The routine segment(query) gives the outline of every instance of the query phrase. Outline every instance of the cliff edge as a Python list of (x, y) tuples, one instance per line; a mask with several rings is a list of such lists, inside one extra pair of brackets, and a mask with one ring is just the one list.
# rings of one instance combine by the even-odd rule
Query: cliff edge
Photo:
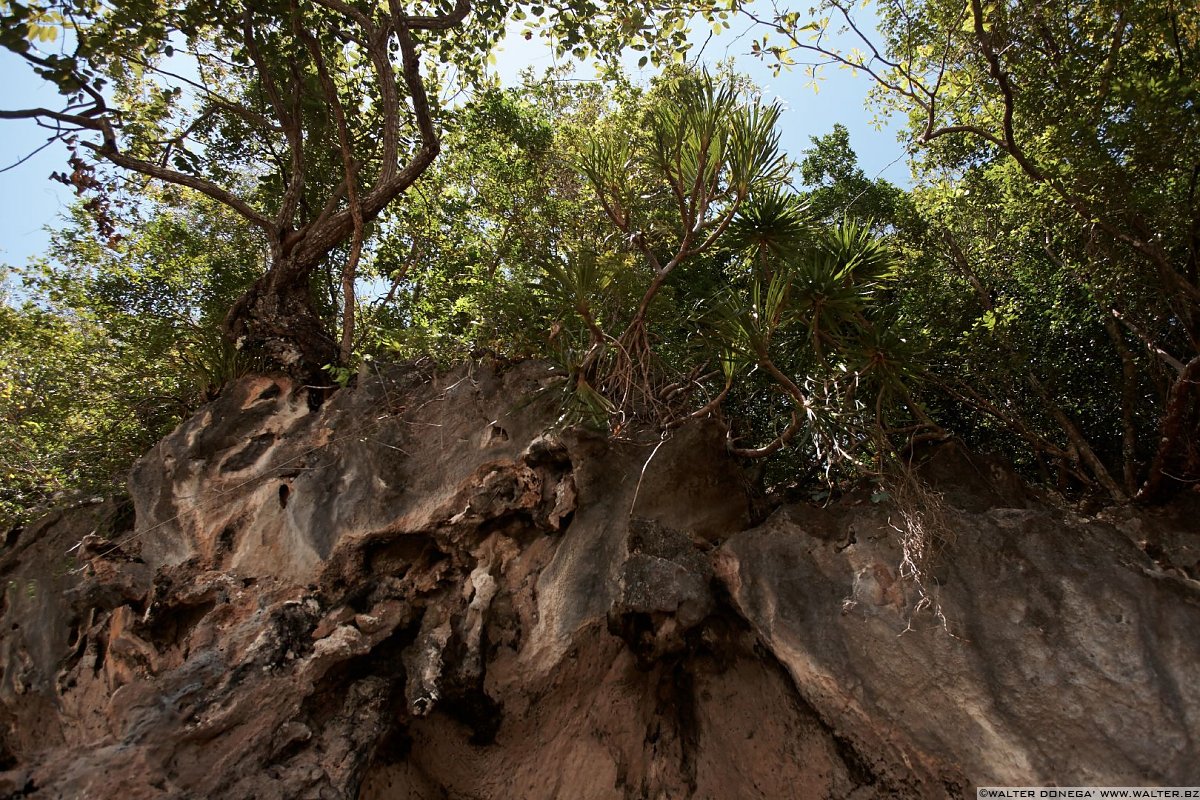
[(1000, 466), (947, 446), (933, 455), (922, 474), (932, 487), (918, 501), (851, 496), (825, 507), (789, 504), (758, 520), (718, 425), (698, 422), (649, 445), (615, 442), (579, 429), (556, 430), (560, 378), (543, 363), (468, 366), (446, 375), (407, 368), (376, 369), (314, 411), (287, 379), (247, 378), (161, 441), (131, 474), (129, 501), (83, 504), (10, 534), (0, 556), (5, 591), (0, 618), (0, 797), (111, 798), (796, 798), (973, 797), (977, 785), (1200, 785), (1200, 531), (1189, 507), (1084, 518), (1043, 501)]

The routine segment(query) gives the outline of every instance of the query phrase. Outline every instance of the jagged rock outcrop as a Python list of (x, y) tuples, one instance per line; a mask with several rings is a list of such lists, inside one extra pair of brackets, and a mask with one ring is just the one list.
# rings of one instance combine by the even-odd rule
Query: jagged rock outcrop
[(785, 505), (764, 521), (752, 520), (743, 479), (715, 423), (690, 425), (649, 446), (611, 441), (579, 429), (555, 430), (562, 378), (539, 363), (474, 366), (445, 375), (374, 369), (315, 411), (286, 379), (245, 379), (165, 439), (134, 470), (127, 504), (110, 501), (61, 512), (9, 537), (0, 560), (6, 588), (0, 624), (0, 796), (84, 798), (840, 798), (973, 796), (973, 786), (1008, 783), (1200, 784), (1200, 540), (1192, 516), (1123, 511), (1103, 520), (1080, 518), (1039, 501), (1004, 470), (949, 448), (934, 455), (926, 474), (942, 491), (924, 506), (851, 497), (827, 508)]

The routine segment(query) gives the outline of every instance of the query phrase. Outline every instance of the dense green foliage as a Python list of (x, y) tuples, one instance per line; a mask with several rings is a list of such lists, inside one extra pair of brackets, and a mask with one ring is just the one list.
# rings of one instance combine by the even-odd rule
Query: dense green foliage
[(39, 262), (9, 276), (7, 304), (0, 306), (0, 422), (5, 446), (0, 449), (0, 516), (12, 518), (52, 493), (65, 490), (109, 492), (133, 460), (226, 383), (256, 365), (220, 337), (220, 322), (230, 305), (261, 269), (262, 243), (241, 222), (210, 201), (183, 196), (130, 215), (125, 237), (100, 236), (84, 211), (53, 236), (54, 259)]
[[(875, 38), (854, 4), (825, 0), (815, 24), (784, 12), (770, 20), (772, 41), (758, 51), (785, 62), (813, 58), (854, 68), (872, 78), (880, 106), (908, 116), (921, 182), (912, 199), (921, 219), (910, 242), (920, 252), (909, 279), (921, 298), (913, 313), (927, 317), (938, 361), (931, 365), (949, 399), (941, 416), (958, 431), (988, 440), (1011, 438), (1009, 452), (1063, 483), (1097, 484), (1115, 501), (1133, 494), (1147, 500), (1192, 484), (1200, 474), (1200, 405), (1195, 388), (1200, 369), (1198, 258), (1200, 254), (1200, 149), (1200, 13), (1194, 5), (1160, 0), (1136, 4), (1066, 0), (1010, 4), (937, 0), (885, 0), (878, 5), (882, 33)], [(830, 31), (841, 28), (857, 40), (857, 47), (840, 51), (828, 47)]]
[[(374, 4), (325, 1), (310, 9), (221, 7), (211, 20), (189, 4), (174, 12), (116, 4), (90, 17), (76, 61), (38, 66), (80, 103), (111, 81), (97, 115), (72, 118), (83, 135), (118, 108), (120, 131), (69, 179), (88, 195), (45, 259), (10, 278), (0, 341), (1, 515), (11, 517), (58, 490), (101, 488), (169, 426), (246, 369), (275, 368), (292, 347), (344, 384), (364, 359), (464, 358), (480, 352), (551, 359), (562, 367), (564, 420), (605, 426), (613, 435), (657, 438), (690, 417), (716, 415), (730, 428), (730, 449), (746, 458), (767, 458), (772, 486), (825, 487), (887, 473), (928, 440), (960, 435), (973, 446), (1000, 452), (1063, 493), (1157, 500), (1200, 480), (1200, 285), (1196, 271), (1200, 242), (1200, 13), (1169, 3), (1045, 2), (999, 6), (938, 0), (888, 0), (879, 6), (880, 34), (847, 53), (827, 48), (831, 26), (869, 34), (840, 0), (826, 0), (815, 21), (786, 10), (771, 18), (756, 51), (785, 65), (807, 53), (855, 67), (875, 82), (880, 109), (909, 118), (917, 183), (910, 191), (865, 176), (841, 125), (792, 158), (779, 150), (778, 114), (743, 77), (669, 67), (649, 86), (632, 86), (613, 68), (604, 84), (528, 75), (522, 88), (499, 90), (480, 69), (502, 21), (540, 18), (562, 47), (610, 58), (632, 42), (657, 63), (672, 61), (688, 14), (754, 16), (754, 9), (644, 3), (622, 8), (477, 5), (462, 25), (462, 4), (397, 21)], [(194, 110), (182, 115), (163, 97), (169, 52), (181, 39), (206, 75)], [(17, 51), (53, 26), (53, 9), (6, 5), (4, 45)], [(120, 190), (103, 162), (165, 180), (170, 189)], [(421, 95), (455, 84), (467, 98), (422, 113)], [(386, 69), (373, 35), (419, 60)], [(129, 22), (149, 13), (159, 22), (132, 34)], [(143, 163), (172, 163), (170, 175), (143, 169)], [(388, 100), (387, 75), (406, 103)], [(454, 25), (419, 27), (437, 14)]]

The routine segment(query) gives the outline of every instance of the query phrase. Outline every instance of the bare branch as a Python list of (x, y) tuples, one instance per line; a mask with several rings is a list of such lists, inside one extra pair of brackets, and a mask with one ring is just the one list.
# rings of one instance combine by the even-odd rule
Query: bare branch
[(758, 24), (768, 26), (775, 30), (782, 31), (792, 43), (791, 49), (814, 53), (828, 59), (833, 62), (864, 72), (880, 85), (903, 96), (908, 97), (920, 102), (915, 94), (911, 89), (907, 89), (885, 78), (879, 71), (864, 63), (851, 60), (837, 52), (823, 47), (819, 44), (810, 44), (802, 41), (792, 32), (775, 23), (764, 20), (743, 6), (738, 8), (738, 12)]
[(342, 272), (342, 292), (343, 314), (340, 354), (342, 363), (348, 363), (352, 355), (354, 340), (355, 308), (355, 293), (354, 284), (362, 248), (364, 223), (358, 195), (357, 177), (344, 109), (337, 92), (337, 87), (329, 73), (318, 41), (306, 32), (299, 31), (313, 58), (324, 95), (335, 119), (344, 172), (344, 183), (352, 224), (352, 237), (350, 251)]
[(926, 144), (933, 140), (942, 136), (965, 133), (974, 135), (986, 140), (1007, 153), (1008, 148), (1006, 143), (987, 130), (975, 125), (965, 124), (945, 126), (936, 128), (932, 128), (933, 118), (932, 105), (926, 130), (920, 136), (918, 141), (922, 144)]
[(61, 135), (57, 134), (51, 137), (43, 144), (19, 159), (5, 167), (0, 168), (0, 174), (9, 171), (25, 163), (36, 155), (60, 140)]
[(432, 16), (412, 16), (399, 13), (397, 8), (393, 12), (397, 27), (402, 27), (411, 30), (446, 30), (456, 27), (463, 22), (472, 9), (470, 0), (457, 0), (454, 9), (447, 14)]
[[(107, 109), (106, 101), (102, 94), (95, 89), (89, 82), (75, 70), (71, 70), (70, 74), (74, 77), (79, 89), (93, 99), (89, 109), (81, 113), (85, 116), (94, 116), (104, 113)], [(41, 57), (30, 51), (17, 54), (29, 63), (54, 71), (61, 69), (61, 63), (56, 63), (46, 58)]]
[(1160, 358), (1180, 375), (1186, 370), (1185, 364), (1165, 350), (1159, 345), (1137, 325), (1130, 320), (1116, 308), (1110, 309), (1112, 317), (1119, 321), (1142, 342), (1150, 353)]
[(874, 59), (885, 65), (894, 69), (901, 69), (901, 65), (884, 57), (872, 40), (863, 33), (847, 9), (840, 2), (833, 2), (832, 5), (840, 11), (848, 25), (858, 37), (871, 51)]
[[(362, 221), (368, 222), (376, 217), (394, 199), (410, 187), (425, 171), (440, 153), (441, 143), (432, 119), (428, 98), (420, 71), (419, 57), (410, 31), (402, 27), (396, 31), (402, 55), (403, 74), (409, 93), (421, 141), (421, 145), (406, 166), (386, 180), (382, 180), (363, 195), (359, 204)], [(343, 239), (354, 229), (353, 212), (348, 208), (329, 216), (323, 225), (306, 227), (297, 246), (298, 258), (302, 260), (316, 260)], [(320, 0), (331, 7), (342, 5), (341, 0)], [(382, 45), (384, 40), (376, 39)]]
[(206, 179), (173, 170), (164, 166), (133, 157), (120, 152), (110, 121), (104, 117), (92, 117), (53, 111), (42, 108), (0, 111), (0, 119), (50, 119), (60, 123), (75, 126), (76, 130), (92, 130), (101, 134), (104, 143), (80, 142), (98, 156), (116, 165), (153, 178), (194, 189), (227, 206), (270, 234), (274, 233), (275, 227), (269, 219), (236, 195)]
[(276, 227), (270, 219), (230, 192), (205, 179), (177, 171), (123, 154), (116, 150), (115, 144), (102, 146), (89, 142), (82, 142), (98, 155), (116, 165), (166, 182), (191, 188), (227, 206), (272, 236), (276, 234)]
[(730, 453), (738, 457), (753, 459), (766, 457), (773, 454), (781, 449), (789, 443), (799, 431), (802, 426), (802, 418), (793, 410), (791, 417), (791, 421), (786, 429), (768, 444), (757, 448), (742, 448), (730, 447)]
[(49, 119), (75, 126), (75, 130), (87, 129), (101, 131), (101, 126), (97, 120), (84, 114), (74, 114), (63, 112), (58, 112), (39, 107), (39, 108), (8, 110), (0, 110), (0, 119)]
[(205, 97), (221, 108), (242, 118), (252, 124), (272, 132), (284, 133), (283, 127), (272, 122), (262, 115), (215, 92), (207, 86), (203, 84), (176, 73), (151, 64), (133, 55), (127, 55), (125, 59), (146, 69), (179, 81), (203, 93)]
[(1135, 500), (1142, 502), (1152, 502), (1160, 497), (1166, 478), (1170, 477), (1166, 472), (1172, 457), (1181, 440), (1188, 435), (1185, 424), (1190, 399), (1200, 384), (1200, 355), (1190, 360), (1171, 388), (1167, 401), (1165, 414), (1161, 426), (1162, 435), (1146, 481), (1135, 496)]
[(275, 236), (280, 239), (280, 232), (291, 227), (297, 206), (304, 187), (305, 175), (303, 147), (303, 134), (299, 117), (286, 108), (281, 93), (257, 44), (253, 28), (251, 13), (248, 8), (243, 15), (243, 35), (251, 61), (255, 66), (265, 93), (287, 140), (290, 153), (290, 174), (277, 216)]

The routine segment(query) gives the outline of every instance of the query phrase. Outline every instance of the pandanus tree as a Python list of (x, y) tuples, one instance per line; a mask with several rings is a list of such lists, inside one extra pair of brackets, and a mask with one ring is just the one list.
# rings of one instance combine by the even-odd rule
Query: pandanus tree
[(708, 302), (700, 324), (710, 345), (719, 356), (725, 389), (701, 412), (712, 409), (732, 393), (739, 403), (780, 410), (779, 397), (784, 413), (774, 436), (763, 445), (734, 447), (738, 454), (749, 457), (768, 456), (802, 437), (815, 463), (827, 469), (839, 463), (853, 463), (866, 472), (882, 473), (887, 459), (913, 442), (914, 436), (942, 433), (910, 391), (920, 380), (918, 347), (905, 334), (904, 323), (883, 313), (897, 263), (895, 254), (864, 227), (847, 220), (837, 227), (800, 226), (794, 219), (795, 210), (768, 196), (765, 210), (756, 210), (743, 221), (742, 232), (752, 226), (753, 234), (742, 239), (741, 272), (745, 277)]
[[(605, 331), (589, 319), (591, 346), (579, 372), (623, 411), (644, 411), (654, 406), (664, 375), (657, 370), (646, 323), (651, 306), (670, 278), (686, 263), (713, 251), (752, 193), (768, 191), (785, 183), (789, 166), (779, 147), (779, 107), (746, 97), (732, 82), (704, 74), (684, 76), (645, 115), (645, 136), (631, 136), (629, 131), (609, 127), (585, 143), (579, 163), (609, 221), (632, 251), (640, 257), (647, 280), (630, 315), (620, 321), (621, 331)], [(587, 302), (575, 304), (579, 313), (588, 319)], [(585, 271), (575, 283), (582, 284), (587, 277)]]
[[(642, 135), (630, 135), (627, 122), (603, 126), (581, 147), (580, 167), (617, 236), (614, 251), (584, 253), (548, 268), (547, 291), (565, 315), (581, 321), (584, 345), (574, 354), (574, 393), (592, 412), (607, 416), (612, 429), (625, 428), (633, 417), (652, 421), (654, 430), (718, 412), (727, 404), (750, 407), (766, 433), (778, 422), (768, 441), (757, 446), (734, 441), (734, 451), (746, 457), (770, 456), (804, 435), (815, 464), (882, 454), (897, 418), (925, 420), (920, 429), (936, 428), (906, 388), (915, 378), (913, 350), (894, 320), (882, 318), (879, 302), (895, 268), (895, 255), (864, 226), (847, 221), (835, 226), (814, 221), (788, 182), (792, 166), (778, 150), (778, 108), (742, 94), (732, 79), (686, 73), (648, 96)], [(625, 303), (611, 301), (616, 292), (628, 297)]]

